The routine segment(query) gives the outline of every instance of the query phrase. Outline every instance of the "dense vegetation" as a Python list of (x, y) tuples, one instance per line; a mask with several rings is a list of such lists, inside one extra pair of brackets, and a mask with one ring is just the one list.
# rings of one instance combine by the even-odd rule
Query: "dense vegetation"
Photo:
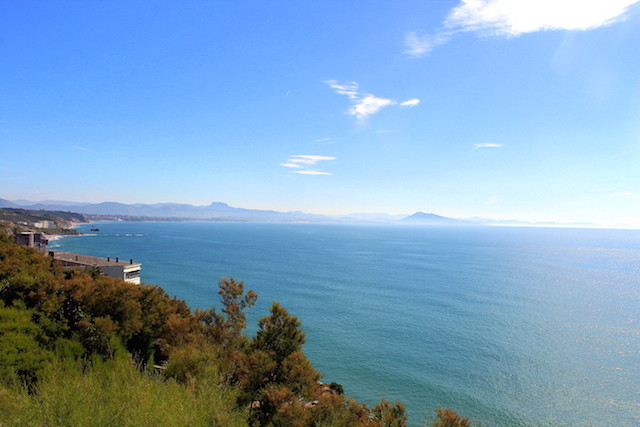
[[(0, 420), (8, 425), (249, 425), (302, 426), (406, 426), (405, 408), (399, 403), (392, 404), (384, 400), (372, 408), (345, 397), (339, 384), (325, 384), (302, 351), (305, 338), (298, 319), (277, 303), (273, 304), (268, 315), (259, 320), (259, 331), (252, 338), (243, 334), (246, 324), (245, 311), (253, 306), (258, 296), (252, 291), (245, 291), (244, 284), (231, 278), (220, 280), (218, 292), (223, 308), (191, 311), (184, 301), (171, 298), (158, 286), (131, 284), (104, 276), (97, 272), (65, 271), (48, 258), (29, 248), (17, 246), (6, 237), (0, 237)], [(448, 410), (439, 410), (437, 426), (467, 426), (469, 421)]]

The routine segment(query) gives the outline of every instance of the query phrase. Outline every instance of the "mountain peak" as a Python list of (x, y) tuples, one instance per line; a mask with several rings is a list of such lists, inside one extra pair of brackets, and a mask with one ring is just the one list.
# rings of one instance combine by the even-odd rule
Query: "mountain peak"
[(445, 217), (431, 213), (427, 213), (419, 211), (405, 218), (402, 221), (418, 223), (429, 224), (438, 224), (453, 223), (457, 222), (457, 220), (450, 218)]
[(221, 202), (217, 202), (213, 201), (209, 206), (210, 207), (230, 207), (227, 203)]

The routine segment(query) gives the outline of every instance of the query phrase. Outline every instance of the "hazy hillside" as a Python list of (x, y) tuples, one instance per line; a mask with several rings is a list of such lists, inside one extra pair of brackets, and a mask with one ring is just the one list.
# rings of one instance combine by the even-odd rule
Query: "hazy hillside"
[(458, 224), (462, 221), (455, 219), (449, 218), (437, 215), (432, 213), (416, 212), (416, 213), (402, 220), (403, 223), (410, 223), (430, 225), (449, 225)]
[(337, 220), (328, 216), (305, 213), (299, 211), (291, 212), (282, 212), (267, 210), (253, 210), (233, 207), (221, 202), (214, 202), (207, 206), (195, 206), (187, 204), (169, 203), (147, 204), (126, 204), (115, 202), (104, 202), (95, 204), (48, 201), (49, 202), (26, 202), (23, 206), (0, 198), (0, 206), (4, 205), (15, 208), (22, 207), (32, 210), (65, 211), (96, 215), (115, 215), (137, 217), (168, 218), (233, 220), (248, 221), (315, 222), (326, 222)]
[[(13, 208), (0, 208), (0, 221), (6, 226), (10, 228), (24, 228), (33, 230), (37, 228), (51, 234), (59, 234), (64, 233), (71, 226), (78, 223), (84, 223), (88, 222), (87, 218), (83, 215), (79, 213), (56, 211), (33, 210), (29, 209)], [(41, 228), (36, 227), (35, 224), (44, 221), (49, 221), (53, 223), (53, 227)]]

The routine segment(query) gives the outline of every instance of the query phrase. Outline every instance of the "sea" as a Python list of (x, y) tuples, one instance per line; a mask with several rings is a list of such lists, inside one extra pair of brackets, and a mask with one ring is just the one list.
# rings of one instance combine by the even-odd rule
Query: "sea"
[(260, 294), (257, 305), (248, 312), (248, 334), (255, 334), (259, 317), (267, 315), (272, 301), (277, 301), (300, 320), (307, 340), (303, 350), (326, 381), (342, 383), (346, 394), (372, 406), (382, 398), (406, 405), (410, 426), (421, 426), (433, 420), (436, 407), (451, 408), (475, 423), (491, 426), (640, 426), (640, 230), (556, 228), (303, 224), (214, 222), (111, 222), (79, 225), (80, 236), (65, 237), (49, 244), (52, 249), (142, 262), (142, 279), (147, 283), (160, 285), (171, 295), (184, 300), (193, 308), (220, 307), (216, 291), (219, 278), (232, 276)]

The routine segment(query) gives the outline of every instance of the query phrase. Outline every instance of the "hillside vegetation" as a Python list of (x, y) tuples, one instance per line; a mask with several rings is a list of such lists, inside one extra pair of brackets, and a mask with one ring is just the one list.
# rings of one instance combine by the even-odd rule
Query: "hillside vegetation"
[[(246, 324), (245, 311), (253, 306), (258, 296), (252, 291), (245, 291), (243, 282), (230, 278), (220, 280), (218, 291), (223, 308), (191, 311), (184, 301), (169, 297), (159, 286), (134, 285), (93, 272), (67, 271), (33, 249), (17, 246), (7, 237), (0, 237), (0, 425), (97, 425), (183, 425), (366, 426), (406, 426), (405, 408), (399, 403), (392, 404), (384, 400), (370, 408), (345, 396), (339, 383), (325, 384), (302, 351), (305, 338), (298, 319), (277, 303), (273, 304), (268, 315), (260, 319), (258, 332), (252, 338), (243, 334)], [(448, 410), (439, 412), (439, 425), (466, 426), (469, 422)]]
[[(0, 208), (0, 225), (6, 228), (13, 229), (17, 229), (21, 231), (41, 231), (50, 234), (79, 234), (75, 229), (68, 228), (75, 224), (88, 222), (86, 217), (79, 213), (56, 211), (33, 210), (14, 208)], [(35, 224), (44, 221), (50, 221), (53, 225), (52, 227), (42, 228), (35, 227)]]

